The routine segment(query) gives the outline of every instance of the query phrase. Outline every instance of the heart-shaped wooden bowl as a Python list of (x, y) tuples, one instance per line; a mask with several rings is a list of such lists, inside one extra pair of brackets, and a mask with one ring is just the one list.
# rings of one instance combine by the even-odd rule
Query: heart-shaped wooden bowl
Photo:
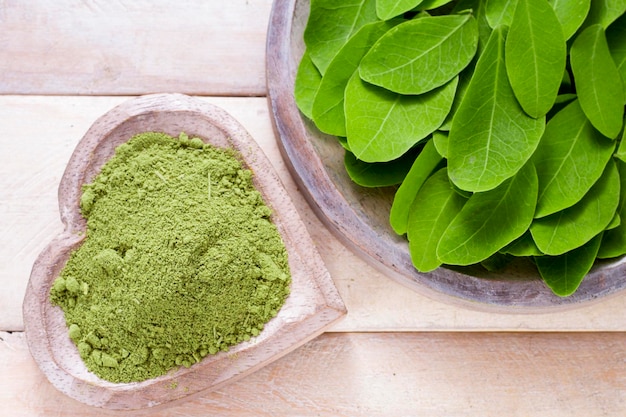
[(274, 125), (284, 157), (303, 193), (316, 213), (341, 240), (389, 276), (419, 292), (439, 300), (480, 310), (503, 312), (543, 312), (583, 305), (622, 292), (626, 287), (626, 267), (624, 259), (599, 263), (587, 276), (575, 294), (566, 298), (555, 296), (543, 283), (533, 265), (528, 262), (519, 262), (498, 273), (491, 273), (479, 268), (440, 268), (430, 273), (418, 273), (412, 265), (406, 239), (396, 235), (390, 226), (388, 218), (394, 189), (367, 189), (355, 185), (345, 173), (342, 147), (336, 139), (323, 134), (298, 110), (293, 97), (295, 73), (305, 48), (303, 36), (309, 14), (310, 0), (281, 0), (274, 2), (269, 25), (266, 57), (268, 95), (274, 118)]
[[(161, 94), (140, 97), (125, 102), (99, 118), (87, 132), (74, 151), (60, 184), (59, 193), (60, 215), (66, 229), (40, 254), (33, 267), (23, 305), (24, 324), (29, 347), (36, 362), (53, 385), (69, 396), (88, 405), (111, 409), (140, 409), (168, 403), (202, 391), (214, 389), (248, 374), (275, 360), (320, 334), (330, 325), (345, 314), (346, 310), (331, 278), (281, 182), (261, 149), (240, 124), (224, 111), (201, 100), (178, 94)], [(86, 223), (79, 210), (81, 186), (91, 181), (106, 161), (113, 155), (115, 147), (136, 134), (147, 131), (160, 131), (176, 137), (183, 131), (190, 136), (196, 136), (216, 146), (234, 148), (239, 154), (245, 166), (253, 171), (255, 185), (273, 211), (272, 217), (286, 245), (292, 277), (291, 292), (279, 314), (267, 324), (259, 336), (216, 355), (210, 355), (189, 368), (181, 368), (160, 377), (141, 382), (117, 384), (102, 380), (87, 370), (68, 334), (62, 310), (49, 302), (50, 286), (65, 264), (72, 250), (78, 247), (83, 239)]]

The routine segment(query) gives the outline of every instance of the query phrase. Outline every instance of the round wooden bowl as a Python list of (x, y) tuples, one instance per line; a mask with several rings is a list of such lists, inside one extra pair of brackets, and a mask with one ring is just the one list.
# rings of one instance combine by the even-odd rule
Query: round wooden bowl
[[(323, 332), (327, 327), (345, 314), (346, 310), (323, 263), (281, 182), (263, 152), (240, 124), (224, 111), (202, 100), (176, 94), (160, 94), (140, 97), (123, 103), (97, 120), (78, 144), (68, 164), (59, 188), (60, 215), (66, 229), (38, 257), (32, 270), (23, 305), (24, 324), (29, 347), (35, 360), (50, 382), (58, 389), (71, 397), (88, 405), (111, 409), (137, 409), (158, 406), (199, 392), (217, 388), (248, 374), (275, 360)], [(91, 181), (106, 161), (113, 155), (115, 147), (140, 132), (160, 131), (176, 137), (183, 131), (191, 137), (196, 136), (216, 146), (234, 148), (241, 157), (243, 164), (253, 171), (255, 185), (273, 212), (272, 217), (286, 245), (292, 277), (291, 292), (279, 314), (267, 324), (259, 336), (233, 347), (229, 351), (207, 356), (200, 362), (188, 368), (181, 368), (162, 376), (141, 382), (117, 384), (102, 380), (87, 370), (68, 334), (63, 311), (49, 302), (50, 286), (65, 264), (72, 250), (78, 247), (83, 239), (86, 223), (78, 210), (82, 185)]]
[(391, 277), (417, 291), (437, 299), (483, 310), (495, 310), (501, 312), (543, 312), (586, 304), (623, 291), (626, 286), (626, 267), (622, 259), (597, 264), (584, 280), (576, 293), (568, 298), (557, 297), (547, 288), (530, 262), (519, 261), (499, 273), (491, 273), (478, 267), (458, 268), (441, 267), (430, 273), (418, 273), (412, 265), (406, 239), (396, 235), (390, 227), (388, 218), (394, 189), (368, 189), (355, 185), (345, 173), (343, 158), (343, 149), (336, 139), (323, 134), (298, 110), (293, 97), (294, 80), (299, 62), (304, 51), (303, 34), (309, 14), (310, 0), (281, 0), (274, 3), (269, 25), (266, 68), (269, 101), (273, 113), (274, 125), (284, 157), (307, 199), (320, 218), (350, 247)]

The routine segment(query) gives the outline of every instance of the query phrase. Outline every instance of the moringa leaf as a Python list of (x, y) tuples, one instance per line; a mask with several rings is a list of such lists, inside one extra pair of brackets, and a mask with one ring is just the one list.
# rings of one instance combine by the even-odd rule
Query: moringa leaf
[(590, 9), (591, 0), (548, 0), (548, 1), (554, 10), (563, 30), (563, 33), (566, 40), (573, 36), (583, 23)]
[(330, 63), (320, 83), (313, 102), (312, 111), (313, 120), (320, 131), (334, 136), (346, 136), (346, 124), (344, 108), (344, 96), (347, 83), (357, 69), (362, 58), (376, 41), (388, 30), (396, 24), (399, 20), (392, 20), (385, 22), (376, 22), (367, 24), (360, 28), (344, 45), (338, 52)]
[(534, 240), (541, 251), (548, 255), (560, 255), (582, 246), (607, 227), (615, 215), (620, 199), (620, 178), (615, 163), (611, 160), (607, 165), (601, 177), (581, 200), (573, 206), (551, 215), (534, 220), (530, 228)]
[(476, 52), (478, 34), (476, 21), (470, 13), (460, 15), (430, 16), (411, 20), (396, 26), (380, 38), (363, 59), (359, 68), (360, 77), (365, 81), (400, 94), (423, 94), (447, 83), (469, 64)]
[(545, 127), (545, 118), (534, 119), (528, 116), (522, 109), (515, 98), (507, 77), (504, 60), (504, 47), (506, 28), (500, 27), (493, 31), (491, 37), (478, 61), (471, 81), (453, 120), (449, 135), (448, 152), (449, 175), (452, 181), (460, 188), (467, 191), (481, 192), (495, 188), (508, 178), (512, 177), (528, 160), (536, 148)]
[[(615, 157), (623, 162), (626, 162), (626, 129), (622, 129), (621, 137), (619, 140), (619, 144), (617, 150), (615, 154)], [(626, 128), (626, 115), (624, 121), (624, 125)]]
[(469, 199), (474, 193), (467, 191), (461, 189), (456, 186), (453, 182), (449, 181), (450, 183), (450, 185), (457, 193), (465, 198)]
[(582, 26), (584, 28), (596, 24), (600, 24), (605, 29), (609, 27), (614, 21), (626, 12), (626, 0), (593, 0), (587, 17)]
[(347, 141), (347, 139), (348, 138), (339, 136), (340, 137), (337, 137), (338, 142), (339, 142), (344, 149), (350, 151)]
[(419, 5), (423, 0), (376, 0), (376, 8), (377, 16), (382, 20), (387, 20), (398, 16), (413, 9)]
[(386, 162), (368, 163), (357, 159), (352, 152), (345, 148), (344, 163), (346, 171), (353, 182), (360, 186), (369, 188), (393, 186), (402, 183), (410, 169), (416, 157), (416, 152), (410, 151), (395, 160)]
[(376, 13), (376, 0), (311, 0), (309, 17), (303, 35), (304, 41), (312, 61), (323, 75), (333, 58), (350, 37), (364, 25), (378, 20)]
[(475, 57), (480, 56), (480, 54), (487, 42), (491, 34), (492, 30), (486, 18), (486, 7), (484, 0), (460, 0), (455, 5), (451, 13), (462, 13), (470, 9), (472, 13), (477, 21), (478, 31), (478, 45)]
[[(626, 254), (626, 221), (620, 221), (619, 225), (604, 232), (601, 245), (597, 257), (603, 259), (617, 257)], [(617, 211), (619, 215), (618, 218), (622, 218), (626, 219), (626, 164), (618, 159), (616, 163), (620, 177), (620, 199)]]
[(306, 50), (298, 66), (295, 80), (294, 93), (295, 102), (302, 113), (311, 120), (313, 118), (312, 113), (313, 102), (321, 81), (322, 77), (321, 75), (311, 60)]
[(417, 5), (416, 10), (432, 10), (443, 6), (452, 2), (452, 0), (423, 0)]
[(459, 106), (463, 99), (467, 90), (470, 81), (473, 74), (473, 68), (468, 67), (460, 73), (459, 78), (459, 82), (451, 109), (443, 123), (438, 130), (449, 131), (451, 127), (453, 119)]
[(564, 72), (559, 92), (561, 95), (566, 94), (572, 94), (574, 93), (571, 76), (567, 68), (566, 68)]
[(440, 260), (445, 264), (458, 265), (470, 265), (483, 261), (524, 234), (531, 224), (535, 210), (537, 198), (538, 184), (537, 174), (532, 163), (527, 163), (516, 175), (510, 178), (492, 190), (473, 194), (445, 231), (438, 245), (437, 254)]
[(411, 168), (394, 195), (393, 203), (391, 207), (389, 221), (393, 229), (398, 235), (402, 235), (406, 233), (409, 214), (412, 203), (419, 190), (426, 180), (442, 161), (443, 159), (436, 150), (433, 140), (428, 140), (414, 162)]
[(625, 97), (621, 77), (610, 54), (604, 30), (600, 25), (596, 24), (588, 27), (577, 36), (572, 45), (570, 53), (570, 60), (580, 104), (583, 110), (595, 128), (608, 138), (615, 139), (621, 130), (624, 112)]
[(626, 97), (626, 13), (625, 13), (607, 29), (606, 33), (607, 41), (611, 55), (621, 76), (624, 89), (624, 94)]
[(448, 138), (448, 132), (438, 130), (434, 132), (432, 136), (434, 145), (437, 151), (443, 158), (447, 158)]
[(535, 256), (542, 256), (543, 254), (539, 249), (535, 243), (529, 230), (527, 230), (524, 234), (503, 248), (500, 252), (511, 255), (520, 257)]
[(407, 226), (407, 234), (412, 262), (418, 271), (425, 272), (432, 271), (443, 263), (437, 258), (437, 246), (442, 235), (451, 222), (461, 210), (467, 200), (453, 190), (449, 182), (446, 168), (442, 168), (427, 179), (416, 195), (409, 214)]
[(535, 217), (539, 218), (555, 213), (573, 205), (584, 197), (589, 190), (602, 174), (615, 149), (615, 143), (604, 138), (591, 124), (583, 112), (577, 99), (553, 117), (547, 125), (543, 136), (532, 159), (535, 165), (539, 179), (539, 194)]
[(409, 149), (429, 135), (441, 125), (450, 110), (459, 78), (455, 78), (443, 86), (422, 95), (410, 96), (397, 94), (365, 82), (355, 73), (347, 85), (345, 96), (345, 104), (347, 135), (349, 146), (357, 158), (367, 162), (384, 162), (398, 158)]
[(564, 254), (557, 256), (541, 256), (535, 258), (535, 262), (542, 278), (548, 287), (557, 295), (563, 297), (569, 296), (575, 292), (586, 275), (591, 269), (595, 260), (602, 237), (602, 232), (584, 245)]
[(510, 255), (497, 252), (486, 259), (480, 262), (480, 265), (487, 270), (491, 272), (495, 272), (500, 271), (510, 264), (513, 261), (514, 257)]
[(546, 116), (547, 120), (551, 120), (554, 116), (569, 104), (573, 101), (577, 99), (577, 94), (564, 93), (566, 94), (559, 94), (556, 98), (555, 103), (551, 110), (550, 110)]
[(526, 113), (535, 118), (543, 116), (550, 110), (554, 103), (562, 80), (566, 62), (566, 42), (555, 12), (545, 0), (518, 0), (515, 11), (506, 40), (505, 49), (505, 61), (508, 78), (517, 99)]
[[(619, 213), (620, 212), (616, 212), (613, 218), (609, 224), (605, 229), (605, 231), (613, 230), (621, 225), (621, 217)], [(618, 209), (619, 211), (619, 207), (618, 205)]]
[(486, 0), (485, 11), (486, 17), (490, 27), (494, 29), (500, 26), (510, 26), (513, 20), (513, 16), (515, 11), (518, 0)]

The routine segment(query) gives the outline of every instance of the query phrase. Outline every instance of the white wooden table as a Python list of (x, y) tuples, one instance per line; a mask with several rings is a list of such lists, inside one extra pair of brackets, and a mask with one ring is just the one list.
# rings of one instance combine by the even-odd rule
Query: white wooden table
[(311, 211), (290, 175), (277, 147), (266, 98), (265, 71), (265, 41), (272, 0), (191, 1), (0, 0), (0, 403), (3, 416), (96, 416), (103, 411), (82, 405), (57, 391), (45, 378), (31, 358), (24, 338), (21, 305), (31, 268), (37, 255), (61, 229), (56, 199), (57, 186), (73, 148), (96, 118), (131, 96), (159, 92), (178, 92), (198, 96), (227, 110), (241, 122), (264, 149), (282, 179), (321, 254), (348, 309), (348, 315), (325, 334), (261, 370), (233, 384), (150, 414), (161, 416), (249, 415), (372, 416), (625, 416), (626, 407), (626, 294), (576, 309), (532, 315), (469, 309), (440, 300), (433, 300), (397, 284), (344, 247)]

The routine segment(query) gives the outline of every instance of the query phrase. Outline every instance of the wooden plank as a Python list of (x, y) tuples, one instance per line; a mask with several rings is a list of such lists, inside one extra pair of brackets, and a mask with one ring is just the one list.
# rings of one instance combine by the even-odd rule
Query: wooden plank
[[(203, 416), (207, 414), (225, 416), (281, 416), (294, 415), (327, 416), (397, 416), (401, 415), (456, 416), (523, 416), (564, 417), (589, 416), (622, 417), (626, 407), (626, 333), (575, 334), (527, 333), (523, 334), (441, 333), (332, 333), (323, 335), (270, 365), (236, 382), (211, 393), (202, 393), (168, 408), (131, 415), (172, 416)], [(40, 415), (87, 416), (100, 415), (101, 411), (74, 401), (54, 389), (30, 358), (23, 333), (0, 333), (0, 401), (15, 417)]]
[[(587, 331), (591, 330), (626, 331), (626, 294), (581, 308), (540, 314), (498, 313), (462, 307), (446, 301), (434, 300), (398, 284), (362, 260), (337, 240), (313, 213), (292, 179), (281, 156), (272, 128), (266, 98), (205, 97), (204, 99), (225, 109), (243, 124), (264, 150), (284, 184), (326, 264), (348, 309), (348, 315), (331, 330), (338, 331), (449, 331), (456, 330), (473, 331), (498, 330)], [(21, 306), (31, 268), (37, 255), (61, 230), (57, 200), (57, 189), (62, 173), (74, 147), (93, 121), (111, 108), (127, 99), (123, 97), (72, 97), (0, 96), (0, 216), (0, 237), (3, 243), (0, 247), (0, 330), (23, 330)]]
[(233, 0), (226, 2), (195, 0), (172, 2), (168, 0), (148, 1), (123, 0), (115, 1), (86, 0), (34, 1), (7, 0), (0, 2), (0, 94), (140, 94), (160, 92), (178, 92), (190, 94), (225, 95), (265, 95), (265, 38), (272, 0)]

